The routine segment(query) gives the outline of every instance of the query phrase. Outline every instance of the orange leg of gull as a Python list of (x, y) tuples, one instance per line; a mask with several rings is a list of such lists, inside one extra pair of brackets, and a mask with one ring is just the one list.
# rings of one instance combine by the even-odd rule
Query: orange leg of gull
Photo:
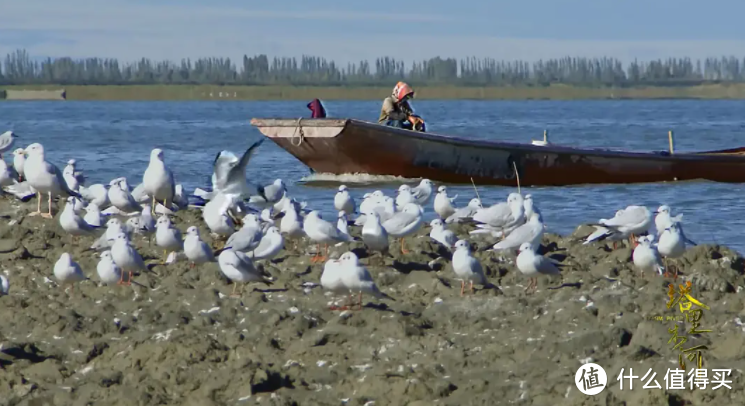
[(53, 218), (52, 211), (52, 198), (51, 193), (48, 193), (48, 213), (41, 213), (41, 215), (42, 217), (50, 219)]
[(320, 244), (317, 244), (316, 247), (316, 251), (315, 255), (310, 259), (311, 263), (317, 263), (319, 258), (320, 258)]
[(470, 281), (470, 291), (472, 295), (474, 292), (473, 281)]
[[(319, 256), (317, 259), (317, 262), (322, 262), (326, 261), (328, 257), (328, 253), (329, 249), (328, 244), (324, 244), (325, 255), (324, 256)], [(320, 255), (320, 244), (318, 249), (319, 255)]]
[(234, 282), (234, 287), (232, 292), (230, 296), (231, 297), (240, 297), (241, 295), (236, 292), (236, 291), (238, 284), (237, 282)]
[(637, 240), (634, 234), (632, 234), (634, 233), (630, 234), (629, 240), (631, 244), (631, 248), (634, 249), (637, 243)]
[(37, 192), (37, 211), (29, 213), (28, 216), (36, 216), (41, 214), (41, 193), (39, 192)]
[(405, 249), (405, 240), (403, 236), (401, 239), (401, 253), (404, 254), (404, 255), (409, 253), (409, 251)]
[(359, 306), (358, 310), (362, 310), (363, 308), (362, 297), (362, 293), (360, 290), (358, 298), (358, 304)]
[(464, 294), (465, 283), (462, 279), (461, 281), (461, 288), (460, 295), (461, 297), (465, 295)]

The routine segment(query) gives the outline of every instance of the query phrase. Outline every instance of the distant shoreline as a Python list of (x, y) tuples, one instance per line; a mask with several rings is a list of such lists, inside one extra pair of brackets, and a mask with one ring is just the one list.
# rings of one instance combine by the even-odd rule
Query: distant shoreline
[[(389, 87), (309, 86), (175, 85), (23, 85), (10, 86), (0, 86), (0, 94), (5, 90), (65, 90), (67, 100), (137, 101), (142, 100), (184, 101), (189, 100), (240, 100), (247, 101), (304, 100), (309, 101), (315, 98), (326, 100), (380, 100), (390, 93)], [(606, 87), (600, 88), (559, 85), (544, 87), (476, 87), (454, 86), (416, 86), (416, 100), (593, 100), (628, 99), (745, 99), (745, 83), (727, 84), (707, 84), (692, 86), (663, 87), (659, 86), (635, 87)]]

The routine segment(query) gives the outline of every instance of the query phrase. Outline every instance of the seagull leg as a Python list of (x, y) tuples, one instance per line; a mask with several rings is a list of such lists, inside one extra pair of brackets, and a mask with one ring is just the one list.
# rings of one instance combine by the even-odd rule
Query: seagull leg
[(363, 308), (362, 297), (362, 293), (360, 290), (358, 298), (359, 310), (362, 310)]
[(664, 274), (662, 275), (665, 277), (669, 277), (670, 275), (668, 265), (667, 258), (663, 258), (663, 263), (665, 270)]
[(154, 195), (152, 198), (151, 210), (151, 214), (155, 215), (155, 210), (156, 200)]
[(532, 284), (532, 278), (529, 278), (528, 280), (528, 284), (524, 290), (525, 293), (527, 294), (527, 293), (530, 288)]
[(168, 255), (168, 251), (164, 249), (163, 252), (164, 252), (164, 256), (162, 262), (161, 260), (161, 264), (165, 265), (167, 260)]
[(41, 215), (41, 193), (39, 192), (37, 192), (37, 211), (29, 213), (28, 216), (34, 216)]
[(230, 297), (239, 297), (240, 295), (236, 293), (236, 291), (238, 283), (236, 282), (233, 283), (234, 286), (231, 294)]
[(635, 249), (636, 241), (637, 243), (635, 235), (632, 233), (629, 238), (631, 245), (632, 250), (634, 247)]
[(48, 193), (48, 213), (42, 213), (41, 215), (42, 217), (50, 219), (53, 218), (52, 211), (52, 198), (51, 193), (52, 192)]
[(328, 251), (329, 249), (328, 244), (324, 244), (325, 251), (325, 255), (324, 256), (320, 256), (320, 251), (321, 253), (320, 247), (320, 243), (319, 246), (319, 250), (318, 248), (319, 255), (317, 259), (317, 262), (323, 262), (327, 260), (328, 256)]
[(617, 244), (614, 240), (613, 245), (613, 250), (616, 250), (617, 248)]
[(310, 259), (311, 263), (317, 263), (320, 257), (320, 244), (317, 244), (316, 247), (316, 251), (315, 255)]
[(473, 281), (470, 281), (470, 291), (472, 295), (474, 292)]
[(405, 240), (403, 236), (401, 239), (401, 253), (405, 255), (409, 253), (409, 251), (405, 249), (405, 244), (404, 240)]
[(464, 294), (465, 283), (462, 279), (461, 281), (461, 288), (460, 295), (461, 297), (465, 295)]

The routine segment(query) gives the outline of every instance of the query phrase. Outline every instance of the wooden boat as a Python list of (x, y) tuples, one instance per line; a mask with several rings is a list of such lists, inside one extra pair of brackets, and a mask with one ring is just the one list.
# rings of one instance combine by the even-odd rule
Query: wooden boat
[(496, 141), (474, 140), (394, 128), (352, 119), (267, 119), (255, 118), (250, 121), (266, 136), (316, 172), (333, 174), (358, 173), (401, 176), (407, 178), (427, 178), (436, 182), (460, 184), (473, 182), (477, 184), (516, 186), (515, 167), (522, 185), (553, 186), (584, 184), (621, 184), (702, 179), (713, 181), (735, 183), (745, 182), (745, 148), (693, 153), (645, 152), (574, 148), (549, 144), (545, 146)]

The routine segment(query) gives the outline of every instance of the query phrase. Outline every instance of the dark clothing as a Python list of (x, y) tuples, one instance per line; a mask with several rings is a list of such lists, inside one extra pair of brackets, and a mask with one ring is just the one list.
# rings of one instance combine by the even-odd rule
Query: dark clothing
[(407, 120), (389, 120), (385, 122), (385, 125), (388, 126), (405, 129), (411, 130), (413, 128), (412, 127), (411, 123)]
[(311, 110), (312, 113), (311, 118), (326, 118), (327, 114), (325, 109), (319, 99), (314, 99), (314, 100), (309, 103), (308, 103), (307, 107)]

